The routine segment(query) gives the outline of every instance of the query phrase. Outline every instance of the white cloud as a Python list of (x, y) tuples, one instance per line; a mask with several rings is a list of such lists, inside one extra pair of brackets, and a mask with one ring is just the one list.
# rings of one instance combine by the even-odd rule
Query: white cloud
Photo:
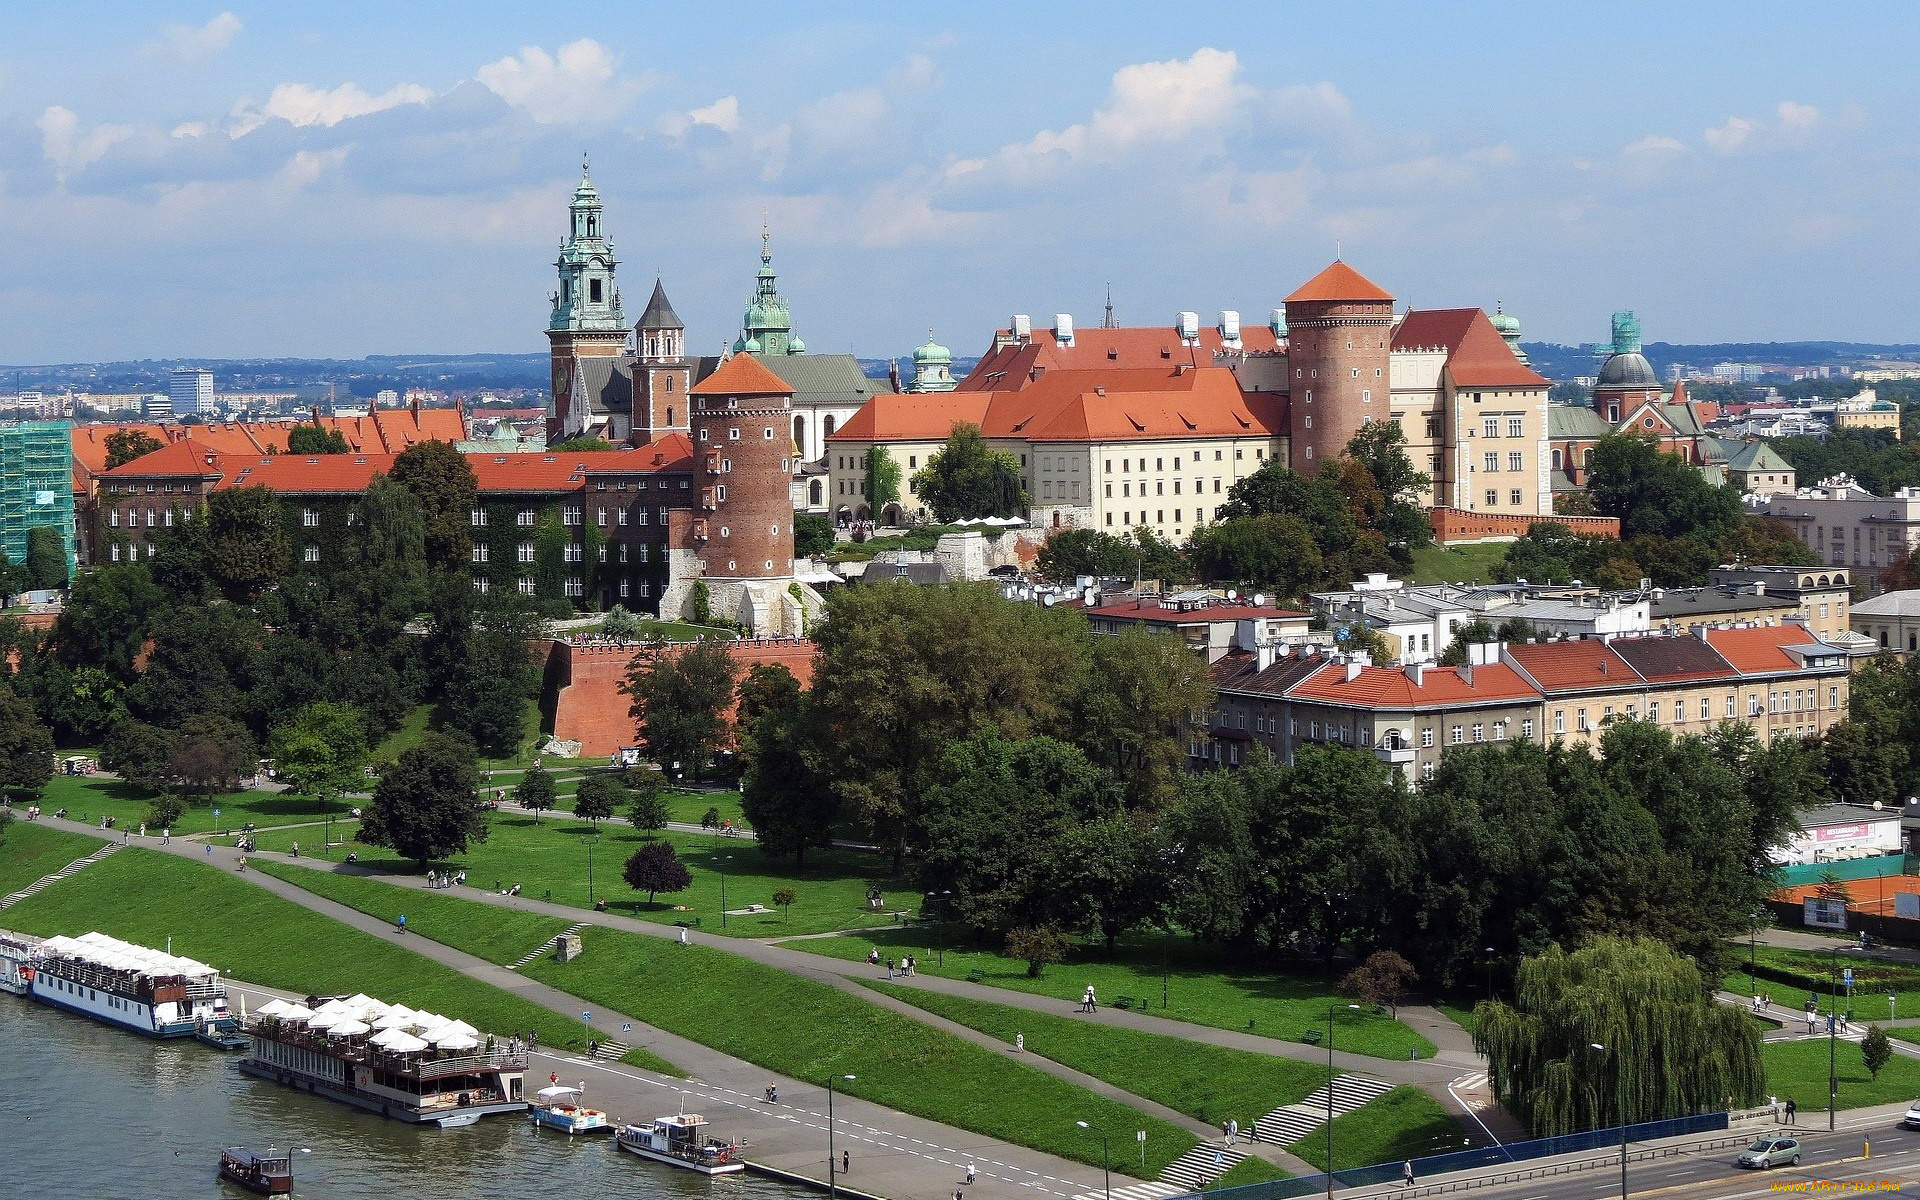
[(99, 160), (112, 146), (133, 136), (137, 131), (133, 126), (103, 124), (82, 130), (79, 115), (61, 105), (46, 108), (36, 123), (41, 133), (43, 153), (55, 168), (57, 178), (64, 182), (72, 172)]
[(194, 138), (200, 138), (206, 136), (210, 131), (210, 126), (207, 122), (193, 121), (188, 121), (175, 126), (170, 132), (170, 136), (177, 139)]
[(406, 104), (424, 104), (433, 99), (434, 93), (422, 84), (399, 83), (376, 96), (349, 81), (333, 88), (316, 88), (297, 83), (287, 83), (276, 86), (265, 105), (255, 109), (249, 101), (235, 107), (231, 136), (242, 136), (271, 119), (281, 119), (297, 127), (319, 126), (331, 128), (346, 120), (379, 112)]
[(1754, 121), (1734, 115), (1723, 125), (1703, 131), (1704, 140), (1709, 147), (1719, 153), (1726, 154), (1734, 153), (1749, 141), (1758, 127)]
[(551, 54), (540, 46), (525, 46), (517, 56), (509, 55), (479, 68), (477, 79), (511, 105), (525, 111), (536, 123), (597, 123), (620, 113), (637, 94), (658, 80), (650, 73), (635, 77), (620, 76), (615, 54), (596, 40), (583, 38), (564, 45)]
[(176, 24), (166, 26), (158, 39), (142, 49), (147, 57), (181, 65), (188, 65), (208, 60), (227, 48), (244, 27), (241, 19), (230, 11), (223, 11), (200, 27)]
[(1733, 115), (1723, 125), (1704, 131), (1703, 137), (1709, 148), (1721, 154), (1732, 154), (1747, 151), (1767, 151), (1802, 148), (1812, 143), (1819, 131), (1854, 124), (1865, 116), (1860, 110), (1850, 107), (1842, 110), (1837, 121), (1830, 120), (1818, 107), (1784, 99), (1776, 106), (1773, 121)]
[(1687, 148), (1685, 143), (1673, 137), (1664, 135), (1647, 135), (1623, 148), (1622, 154), (1632, 157), (1648, 156), (1663, 157), (1686, 152)]
[(1820, 119), (1821, 115), (1819, 108), (1785, 99), (1776, 107), (1781, 129), (1788, 132), (1801, 133), (1811, 132)]
[(1331, 82), (1323, 81), (1318, 83), (1286, 85), (1272, 92), (1269, 109), (1277, 119), (1289, 123), (1302, 124), (1328, 120), (1344, 120), (1352, 115), (1351, 101)]
[(655, 123), (655, 130), (671, 138), (682, 138), (695, 127), (709, 127), (725, 134), (733, 134), (740, 129), (742, 122), (740, 104), (737, 96), (729, 95), (719, 98), (710, 104), (683, 112), (674, 112), (663, 115)]

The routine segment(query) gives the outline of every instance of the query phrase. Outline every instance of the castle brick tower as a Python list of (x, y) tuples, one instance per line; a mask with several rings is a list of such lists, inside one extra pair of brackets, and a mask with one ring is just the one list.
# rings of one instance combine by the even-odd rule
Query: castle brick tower
[(633, 401), (631, 441), (636, 445), (645, 445), (664, 433), (690, 433), (692, 362), (684, 354), (684, 326), (672, 308), (658, 279), (650, 299), (634, 331), (630, 342)]
[(1288, 353), (1292, 468), (1303, 475), (1315, 475), (1326, 461), (1337, 457), (1368, 420), (1392, 420), (1388, 369), (1394, 319), (1393, 296), (1338, 260), (1285, 299), (1285, 327), (1289, 337)]
[[(691, 418), (699, 515), (694, 532), (695, 549), (703, 563), (702, 576), (715, 587), (726, 581), (789, 581), (793, 573), (793, 511), (789, 489), (795, 468), (791, 408), (793, 389), (750, 354), (736, 354), (692, 389), (693, 407)], [(716, 611), (729, 612), (731, 605), (721, 606), (716, 595)]]
[(583, 160), (583, 175), (569, 204), (569, 227), (555, 262), (560, 288), (551, 295), (552, 308), (547, 333), (550, 343), (552, 391), (547, 411), (547, 435), (550, 443), (586, 432), (590, 414), (575, 396), (581, 358), (618, 358), (626, 350), (627, 330), (613, 276), (617, 265), (612, 241), (606, 236), (601, 201), (591, 180), (588, 164)]

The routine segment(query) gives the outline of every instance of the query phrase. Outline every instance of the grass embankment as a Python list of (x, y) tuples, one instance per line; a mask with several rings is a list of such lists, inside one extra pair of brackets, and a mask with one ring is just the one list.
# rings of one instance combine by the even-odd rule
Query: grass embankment
[(1441, 1002), (1433, 1005), (1435, 1009), (1457, 1025), (1471, 1036), (1477, 1028), (1473, 1005), (1463, 1006), (1455, 1003)]
[[(1077, 1120), (1148, 1132), (1147, 1161), (1153, 1175), (1197, 1141), (1181, 1129), (840, 990), (710, 948), (590, 927), (583, 957), (568, 965), (547, 959), (524, 968), (522, 974), (796, 1080), (816, 1083), (829, 1075), (854, 1074), (844, 1091), (908, 1113), (1094, 1165), (1100, 1162), (1099, 1145), (1073, 1124)], [(447, 894), (423, 896), (372, 879), (315, 872), (309, 877), (289, 872), (287, 879), (386, 920), (400, 902), (409, 906), (409, 927), (452, 945), (479, 945), (489, 906)]]
[(1261, 1158), (1250, 1156), (1243, 1159), (1204, 1190), (1211, 1191), (1288, 1179), (1290, 1175), (1279, 1167)]
[(1017, 1034), (1023, 1036), (1026, 1052), (1037, 1054), (1208, 1123), (1220, 1126), (1231, 1117), (1250, 1130), (1258, 1117), (1282, 1105), (1301, 1100), (1326, 1081), (1326, 1069), (1306, 1063), (1193, 1042), (1178, 1037), (1114, 1027), (876, 981), (867, 986), (1013, 1045)]
[[(417, 705), (373, 748), (372, 757), (375, 761), (395, 758), (401, 753), (418, 745), (426, 732), (444, 727), (443, 715), (435, 705)], [(523, 706), (520, 737), (513, 752), (500, 758), (482, 757), (476, 763), (482, 770), (530, 766), (542, 738), (542, 717), (537, 703), (529, 699)]]
[[(743, 937), (762, 937), (864, 928), (896, 921), (889, 911), (874, 914), (865, 906), (868, 886), (894, 891), (885, 858), (853, 851), (811, 851), (804, 870), (795, 870), (789, 861), (767, 859), (751, 841), (672, 832), (654, 835), (671, 843), (693, 876), (684, 892), (659, 895), (653, 904), (622, 881), (623, 863), (650, 838), (623, 820), (602, 821), (597, 828), (574, 819), (541, 819), (518, 813), (493, 815), (488, 842), (471, 845), (467, 854), (441, 864), (466, 871), (473, 886), (496, 889), (519, 882), (525, 895), (590, 910), (589, 863), (591, 842), (592, 892), (621, 914), (668, 924), (699, 917), (704, 932)], [(412, 874), (413, 866), (388, 850), (351, 844), (363, 866), (396, 874)], [(757, 902), (773, 911), (721, 919), (723, 887), (727, 907), (737, 911)], [(797, 897), (789, 912), (773, 908), (773, 891), (786, 887), (793, 888)], [(917, 906), (919, 895), (906, 890), (887, 908)]]
[[(578, 1019), (539, 1007), (501, 989), (471, 979), (403, 948), (305, 909), (216, 868), (167, 855), (135, 850), (118, 853), (6, 911), (7, 925), (29, 933), (77, 935), (94, 930), (153, 948), (172, 944), (173, 952), (205, 961), (249, 982), (301, 994), (364, 994), (464, 1019), (486, 1032), (501, 1034), (537, 1030), (544, 1045), (584, 1050), (588, 1035)], [(638, 1051), (628, 1059), (643, 1068), (678, 1075), (682, 1072), (648, 1052)]]
[[(1767, 1091), (1785, 1100), (1790, 1097), (1798, 1101), (1803, 1114), (1824, 1108), (1829, 1070), (1829, 1047), (1824, 1037), (1810, 1040), (1768, 1043), (1762, 1047), (1762, 1059), (1767, 1071)], [(1877, 1079), (1871, 1078), (1863, 1063), (1859, 1044), (1841, 1041), (1835, 1046), (1838, 1084), (1837, 1107), (1847, 1109), (1897, 1101), (1910, 1101), (1920, 1093), (1920, 1061), (1896, 1051)], [(1907, 1030), (1888, 1030), (1889, 1036), (1900, 1037)]]
[(941, 966), (935, 929), (929, 926), (793, 941), (789, 948), (855, 961), (865, 960), (869, 949), (878, 946), (883, 957), (915, 954), (917, 971), (961, 980), (977, 969), (986, 985), (1057, 998), (1064, 1014), (1090, 983), (1103, 1003), (1124, 995), (1147, 999), (1151, 1015), (1233, 1030), (1245, 1030), (1252, 1020), (1254, 1033), (1294, 1041), (1310, 1030), (1325, 1032), (1329, 1007), (1335, 1007), (1335, 1045), (1342, 1051), (1394, 1059), (1432, 1056), (1435, 1046), (1415, 1031), (1382, 1013), (1348, 1011), (1349, 998), (1338, 994), (1328, 981), (1223, 961), (1217, 950), (1176, 938), (1166, 945), (1169, 1006), (1162, 1008), (1161, 937), (1124, 938), (1112, 959), (1100, 945), (1075, 945), (1065, 963), (1048, 967), (1040, 979), (1028, 978), (1025, 964), (988, 951), (946, 948)]
[[(1400, 1086), (1351, 1113), (1337, 1116), (1333, 1123), (1335, 1170), (1375, 1165), (1465, 1149), (1470, 1142), (1457, 1122), (1434, 1100), (1416, 1087)], [(1326, 1126), (1323, 1122), (1315, 1131), (1290, 1144), (1288, 1150), (1325, 1171), (1326, 1167)]]
[(1412, 584), (1426, 584), (1461, 581), (1468, 582), (1493, 582), (1493, 569), (1504, 561), (1508, 552), (1508, 545), (1503, 543), (1488, 543), (1447, 547), (1432, 543), (1414, 551), (1412, 565), (1407, 577)]
[[(1920, 967), (1880, 959), (1851, 950), (1852, 943), (1836, 943), (1837, 954), (1766, 946), (1752, 953), (1740, 952), (1737, 968), (1722, 975), (1722, 988), (1738, 995), (1751, 995), (1755, 990), (1773, 993), (1773, 1015), (1789, 1020), (1803, 1009), (1809, 991), (1817, 997), (1819, 1012), (1828, 1011), (1830, 989), (1837, 989), (1841, 1012), (1853, 1008), (1863, 1020), (1880, 1020), (1887, 1011), (1888, 993), (1895, 994), (1897, 1016), (1902, 1019), (1920, 1017)], [(1839, 973), (1850, 968), (1855, 973), (1851, 999)]]
[(103, 843), (98, 839), (56, 829), (17, 817), (0, 837), (0, 896), (8, 895), (98, 850)]
[[(329, 806), (309, 797), (280, 792), (248, 790), (217, 795), (207, 800), (196, 798), (186, 806), (171, 830), (176, 836), (220, 830), (239, 830), (249, 821), (262, 828), (322, 820)], [(96, 826), (104, 815), (116, 818), (116, 829), (101, 834), (119, 838), (122, 830), (138, 831), (154, 795), (121, 780), (98, 777), (57, 776), (47, 784), (39, 805), (49, 814), (65, 806), (70, 819)], [(345, 814), (356, 801), (331, 803), (335, 816)], [(159, 835), (159, 828), (150, 828), (150, 835)]]
[(556, 917), (456, 899), (451, 892), (384, 886), (378, 898), (389, 903), (381, 909), (358, 878), (286, 863), (253, 860), (252, 867), (308, 891), (392, 923), (405, 914), (408, 931), (496, 963), (514, 962), (526, 953), (553, 940), (569, 923)]

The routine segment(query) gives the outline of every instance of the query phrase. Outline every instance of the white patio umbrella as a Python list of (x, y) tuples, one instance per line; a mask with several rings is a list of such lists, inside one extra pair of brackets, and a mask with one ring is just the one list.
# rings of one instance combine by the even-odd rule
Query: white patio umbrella
[(467, 1034), (449, 1031), (439, 1036), (428, 1039), (439, 1049), (455, 1051), (476, 1049), (479, 1044), (475, 1039)]
[(329, 1036), (336, 1037), (346, 1037), (357, 1036), (371, 1032), (371, 1027), (364, 1022), (357, 1020), (349, 1019), (330, 1026), (328, 1030)]
[(461, 1020), (454, 1020), (449, 1022), (446, 1028), (471, 1036), (477, 1036), (479, 1032), (476, 1027)]
[(393, 1053), (414, 1053), (427, 1049), (428, 1043), (399, 1029), (390, 1029), (376, 1034), (369, 1040), (374, 1044)]
[(314, 1011), (298, 1004), (290, 1003), (276, 1015), (282, 1020), (298, 1022), (310, 1022), (316, 1015)]
[(276, 998), (259, 1007), (256, 1011), (256, 1016), (273, 1017), (283, 1016), (289, 1009), (297, 1007), (284, 1000)]

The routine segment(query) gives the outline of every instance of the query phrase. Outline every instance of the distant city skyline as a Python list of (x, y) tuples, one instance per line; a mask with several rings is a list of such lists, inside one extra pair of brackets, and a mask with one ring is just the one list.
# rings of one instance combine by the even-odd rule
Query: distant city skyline
[(587, 3), (538, 12), (510, 5), (141, 5), (101, 1), (10, 12), (0, 68), (0, 363), (540, 351), (567, 198), (590, 154), (631, 315), (661, 274), (699, 354), (731, 344), (754, 279), (763, 213), (796, 330), (813, 350), (897, 357), (928, 336), (970, 357), (1014, 311), (1098, 325), (1109, 280), (1121, 324), (1170, 325), (1179, 309), (1257, 321), (1336, 253), (1418, 308), (1505, 305), (1529, 341), (1600, 342), (1613, 309), (1638, 311), (1649, 342), (1920, 341), (1920, 241), (1907, 208), (1920, 180), (1920, 121), (1898, 71), (1833, 68), (1920, 33), (1920, 13), (1903, 4), (1845, 7), (1819, 23), (1787, 4), (1411, 6), (1370, 15), (1301, 6), (787, 4), (774, 9)]

